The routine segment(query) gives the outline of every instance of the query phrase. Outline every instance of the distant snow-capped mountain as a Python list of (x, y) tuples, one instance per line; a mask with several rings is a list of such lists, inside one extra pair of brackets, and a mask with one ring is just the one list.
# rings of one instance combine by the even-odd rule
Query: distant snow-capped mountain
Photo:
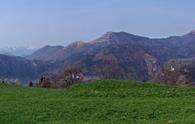
[(6, 47), (4, 48), (0, 48), (0, 54), (3, 54), (13, 56), (20, 56), (24, 57), (29, 55), (33, 53), (33, 52), (37, 50), (36, 48), (21, 47)]

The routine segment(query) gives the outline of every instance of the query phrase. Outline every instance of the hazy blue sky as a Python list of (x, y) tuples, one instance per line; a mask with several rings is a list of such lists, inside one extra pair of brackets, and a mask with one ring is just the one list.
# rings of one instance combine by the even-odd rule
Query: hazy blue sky
[(85, 41), (89, 41), (109, 31), (123, 31), (135, 34), (153, 37), (166, 37), (170, 35), (181, 35), (195, 29), (195, 0), (0, 0), (0, 47), (9, 46), (28, 46), (39, 47), (47, 44), (56, 45), (65, 45), (71, 42), (80, 40)]

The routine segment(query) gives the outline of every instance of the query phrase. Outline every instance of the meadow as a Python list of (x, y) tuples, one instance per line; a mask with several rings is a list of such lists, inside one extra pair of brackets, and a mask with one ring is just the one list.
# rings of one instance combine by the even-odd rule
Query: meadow
[(137, 81), (104, 80), (103, 80), (92, 83), (77, 84), (65, 89), (51, 89), (33, 88), (20, 86), (0, 85), (0, 124), (105, 124), (126, 124), (170, 124), (191, 124), (195, 123), (195, 88), (184, 86), (172, 86), (156, 84), (150, 84)]

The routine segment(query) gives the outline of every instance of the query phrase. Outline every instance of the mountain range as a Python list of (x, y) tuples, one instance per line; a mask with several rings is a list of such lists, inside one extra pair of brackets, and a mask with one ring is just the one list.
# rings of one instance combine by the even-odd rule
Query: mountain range
[(195, 57), (195, 30), (189, 33), (182, 36), (172, 36), (167, 38), (155, 39), (135, 35), (124, 32), (108, 32), (96, 39), (92, 41), (88, 42), (76, 42), (65, 47), (59, 46), (47, 46), (40, 49), (30, 56), (27, 57), (30, 59), (46, 61), (50, 61), (63, 62), (65, 66), (76, 65), (80, 65), (81, 67), (87, 75), (97, 75), (99, 76), (102, 71), (97, 69), (104, 68), (110, 68), (106, 66), (112, 66), (112, 70), (106, 73), (116, 73), (114, 78), (130, 79), (147, 80), (151, 79), (161, 68), (165, 62), (171, 59), (184, 58), (188, 58)]
[[(195, 30), (182, 36), (173, 36), (166, 38), (150, 38), (131, 34), (124, 32), (108, 32), (92, 41), (88, 42), (83, 42), (81, 41), (75, 42), (67, 46), (46, 46), (40, 49), (29, 55), (25, 58), (19, 58), (23, 60), (19, 62), (18, 61), (18, 65), (26, 65), (31, 68), (24, 70), (19, 69), (21, 68), (16, 68), (13, 74), (19, 72), (17, 71), (23, 72), (24, 71), (36, 73), (37, 74), (27, 73), (25, 77), (31, 77), (35, 78), (39, 76), (45, 72), (68, 67), (72, 66), (76, 66), (80, 68), (86, 76), (92, 77), (105, 78), (125, 79), (142, 80), (151, 80), (159, 77), (159, 73), (163, 73), (165, 64), (166, 64), (171, 60), (180, 61), (184, 59), (191, 58), (195, 57)], [(9, 73), (0, 72), (0, 77), (3, 78), (8, 77)], [(8, 67), (5, 65), (9, 62), (1, 62), (4, 63), (0, 65), (2, 69), (7, 70)], [(35, 61), (40, 63), (38, 64), (36, 63), (39, 68), (32, 66)], [(19, 59), (10, 56), (4, 60), (9, 60), (9, 58)], [(170, 67), (169, 69), (173, 68), (169, 62)], [(10, 63), (13, 67), (17, 66)], [(0, 55), (0, 60), (3, 59)], [(185, 67), (185, 61), (183, 65)], [(9, 78), (12, 78), (11, 74)], [(22, 78), (19, 75), (18, 78)], [(18, 76), (16, 75), (14, 78)]]

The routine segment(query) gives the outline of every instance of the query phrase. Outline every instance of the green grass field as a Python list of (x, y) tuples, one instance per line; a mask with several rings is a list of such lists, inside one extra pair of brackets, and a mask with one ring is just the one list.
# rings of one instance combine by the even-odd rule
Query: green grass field
[(129, 123), (146, 124), (195, 124), (195, 89), (188, 87), (181, 87), (160, 85), (146, 84), (136, 81), (118, 81), (110, 80), (108, 81), (98, 81), (94, 83), (86, 84), (80, 84), (72, 86), (70, 88), (63, 90), (32, 88), (0, 85), (0, 124), (101, 124), (106, 123), (111, 124), (124, 123), (131, 124)]

